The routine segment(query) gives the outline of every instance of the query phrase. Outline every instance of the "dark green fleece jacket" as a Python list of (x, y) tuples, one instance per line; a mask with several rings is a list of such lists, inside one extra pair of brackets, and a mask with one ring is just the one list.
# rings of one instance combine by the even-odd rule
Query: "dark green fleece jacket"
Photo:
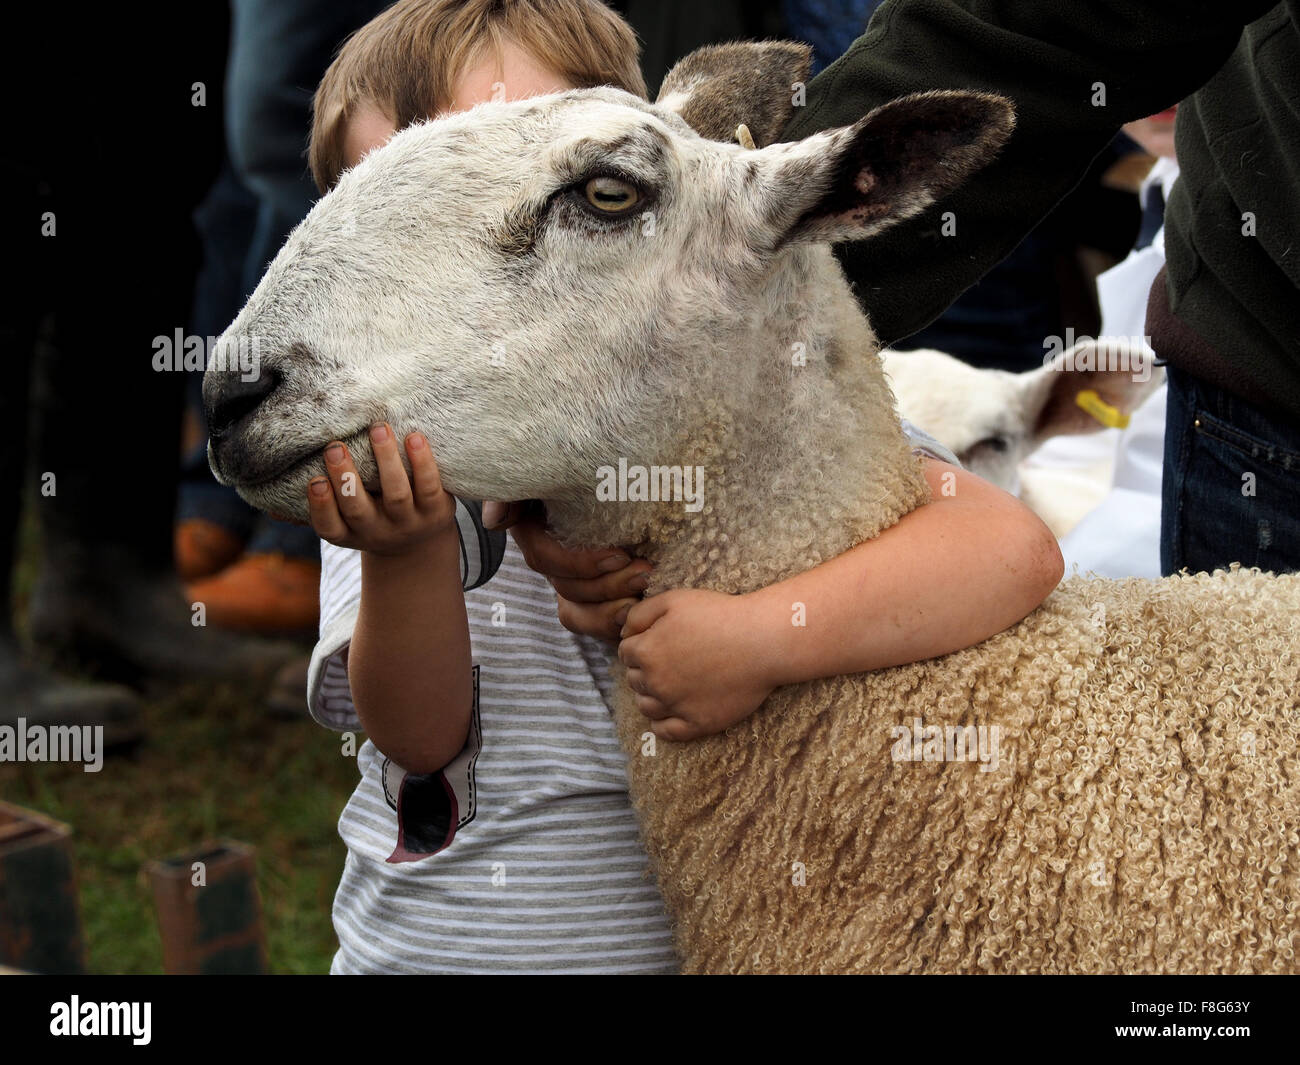
[[(1167, 206), (1164, 313), (1149, 316), (1153, 347), (1167, 361), (1292, 421), (1300, 421), (1300, 0), (887, 0), (853, 48), (809, 83), (806, 104), (782, 136), (787, 141), (855, 121), (876, 106), (900, 95), (933, 88), (978, 88), (1006, 95), (1017, 105), (1018, 127), (998, 159), (945, 201), (873, 240), (840, 248), (841, 259), (883, 342), (893, 342), (925, 326), (1010, 251), (1075, 184), (1122, 124), (1181, 102), (1175, 143), (1182, 174)], [(955, 212), (956, 235), (941, 235), (940, 213)]]

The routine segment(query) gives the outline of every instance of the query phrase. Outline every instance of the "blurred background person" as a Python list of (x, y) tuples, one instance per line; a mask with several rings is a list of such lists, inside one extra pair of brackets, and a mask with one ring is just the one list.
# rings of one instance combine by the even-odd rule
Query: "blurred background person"
[[(0, 329), (8, 368), (0, 408), (17, 444), (4, 450), (0, 519), (0, 663), (1, 719), (109, 726), (108, 740), (132, 738), (139, 705), (129, 686), (214, 678), (263, 679), (286, 658), (282, 646), (234, 639), (205, 626), (173, 573), (171, 523), (176, 494), (180, 404), (184, 375), (171, 360), (155, 369), (156, 337), (171, 338), (187, 323), (199, 253), (189, 216), (213, 179), (220, 153), (220, 90), (226, 15), (223, 4), (140, 5), (128, 22), (115, 8), (79, 8), (73, 27), (65, 10), (38, 6), (14, 16), (11, 36), (43, 50), (39, 67), (5, 66), (6, 98), (15, 102), (1, 173), (6, 246), (19, 264), (0, 298)], [(24, 500), (33, 533), (21, 575), (16, 569)], [(15, 584), (21, 584), (27, 611), (17, 627), (11, 609)], [(30, 651), (19, 645), (18, 628), (30, 637)]]
[[(203, 247), (203, 266), (196, 290), (192, 320), (194, 333), (217, 337), (233, 319), (292, 229), (306, 214), (317, 196), (305, 159), (312, 95), (336, 49), (348, 35), (388, 5), (382, 0), (232, 0), (230, 42), (224, 102), (224, 149), (219, 174), (195, 216)], [(201, 399), (201, 374), (193, 374), (187, 392), (183, 470), (175, 527), (176, 566), (192, 600), (205, 602), (210, 624), (250, 632), (312, 634), (318, 620), (319, 546), (314, 533), (255, 512), (229, 488), (216, 484), (208, 467)]]
[[(988, 5), (947, 0), (887, 0), (849, 51), (810, 84), (806, 105), (783, 134), (790, 139), (850, 121), (891, 98), (949, 83), (1003, 93), (1017, 102), (1017, 130), (997, 158), (938, 209), (923, 211), (868, 243), (843, 245), (837, 253), (884, 343), (916, 333), (1028, 235), (1115, 137), (1118, 127), (1177, 103), (1176, 138), (1180, 175), (1166, 204), (1166, 266), (1150, 285), (1144, 331), (1167, 368), (1168, 397), (1162, 482), (1161, 572), (1212, 570), (1236, 562), (1282, 573), (1300, 566), (1300, 352), (1300, 308), (1291, 252), (1300, 240), (1293, 202), (1300, 179), (1300, 128), (1288, 89), (1300, 60), (1300, 16), (1293, 0), (1246, 0), (1230, 6), (1203, 0), (1109, 0), (1101, 18), (1095, 4), (1070, 0), (1044, 5)], [(958, 219), (955, 234), (943, 237), (941, 213)]]
[[(1157, 578), (1161, 575), (1160, 545), (1161, 505), (1167, 388), (1161, 384), (1133, 413), (1127, 428), (1104, 435), (1116, 437), (1110, 457), (1114, 467), (1107, 494), (1060, 542), (1068, 573), (1076, 565), (1079, 571), (1116, 579), (1127, 577)], [(1142, 222), (1134, 251), (1120, 264), (1102, 274), (1097, 281), (1102, 314), (1101, 336), (1143, 337), (1148, 292), (1165, 263), (1163, 222), (1165, 202), (1179, 175), (1173, 136), (1176, 107), (1127, 125), (1124, 131), (1148, 154), (1148, 169), (1141, 182)], [(1047, 446), (1034, 458), (1042, 463)]]

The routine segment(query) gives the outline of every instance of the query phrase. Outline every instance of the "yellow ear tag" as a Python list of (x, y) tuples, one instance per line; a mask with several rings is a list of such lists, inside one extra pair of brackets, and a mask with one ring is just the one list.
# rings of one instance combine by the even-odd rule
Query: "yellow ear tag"
[(756, 146), (752, 136), (747, 126), (742, 123), (736, 129), (735, 136), (738, 143), (743, 147), (747, 149), (755, 149)]
[(1122, 429), (1127, 428), (1130, 422), (1130, 416), (1103, 400), (1095, 390), (1081, 390), (1076, 396), (1076, 404), (1105, 427)]

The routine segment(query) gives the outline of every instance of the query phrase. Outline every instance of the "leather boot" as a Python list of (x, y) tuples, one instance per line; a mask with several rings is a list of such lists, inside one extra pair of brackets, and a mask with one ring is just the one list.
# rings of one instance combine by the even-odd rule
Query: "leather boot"
[(52, 652), (58, 665), (138, 686), (154, 681), (173, 682), (213, 680), (249, 681), (263, 688), (282, 664), (302, 651), (290, 642), (239, 637), (208, 625), (206, 615), (185, 598), (179, 581), (169, 572), (143, 571), (120, 558), (93, 557), (95, 566), (75, 565), (59, 568), (47, 557), (32, 596), (28, 621), (33, 642)]
[(140, 699), (132, 690), (117, 684), (81, 681), (61, 676), (25, 661), (11, 635), (0, 635), (0, 725), (17, 726), (20, 718), (29, 726), (102, 726), (104, 749), (120, 748), (137, 742), (143, 736)]
[(174, 551), (177, 573), (182, 581), (192, 581), (214, 575), (235, 561), (243, 550), (245, 541), (233, 532), (214, 522), (199, 518), (191, 518), (177, 522), (174, 532)]

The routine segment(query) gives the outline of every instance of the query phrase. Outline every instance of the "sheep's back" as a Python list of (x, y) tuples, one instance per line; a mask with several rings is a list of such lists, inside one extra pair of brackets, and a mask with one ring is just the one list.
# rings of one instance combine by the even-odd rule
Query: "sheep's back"
[[(642, 828), (688, 971), (1294, 971), (1300, 904), (1300, 579), (1239, 571), (1150, 582), (1071, 579), (1024, 622), (978, 646), (937, 660), (779, 690), (754, 716), (717, 737), (685, 744), (660, 743), (647, 755), (644, 721), (624, 698), (617, 712)], [(901, 731), (913, 732), (923, 726), (997, 728), (999, 762), (899, 760)]]

